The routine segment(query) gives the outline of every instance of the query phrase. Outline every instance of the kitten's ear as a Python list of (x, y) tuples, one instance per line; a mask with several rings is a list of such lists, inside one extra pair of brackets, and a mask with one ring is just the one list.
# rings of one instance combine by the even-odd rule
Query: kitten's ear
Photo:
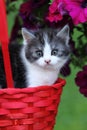
[(65, 38), (65, 40), (67, 44), (70, 38), (69, 35), (70, 30), (68, 25), (65, 25), (57, 34), (57, 36), (62, 37), (64, 40)]
[(25, 42), (26, 40), (26, 42), (31, 40), (36, 37), (34, 35), (34, 34), (28, 31), (26, 28), (22, 28), (22, 35)]

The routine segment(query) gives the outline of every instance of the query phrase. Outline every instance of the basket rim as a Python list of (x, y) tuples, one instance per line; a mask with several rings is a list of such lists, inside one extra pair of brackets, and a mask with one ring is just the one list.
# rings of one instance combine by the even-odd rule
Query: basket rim
[(22, 88), (10, 88), (0, 89), (0, 93), (1, 95), (4, 91), (4, 93), (12, 94), (21, 92), (22, 93), (26, 93), (30, 92), (28, 93), (32, 92), (30, 93), (37, 91), (43, 91), (54, 88), (57, 89), (59, 89), (63, 87), (66, 83), (65, 79), (59, 78), (58, 78), (56, 82), (52, 85), (47, 86), (49, 85), (41, 86), (34, 87)]

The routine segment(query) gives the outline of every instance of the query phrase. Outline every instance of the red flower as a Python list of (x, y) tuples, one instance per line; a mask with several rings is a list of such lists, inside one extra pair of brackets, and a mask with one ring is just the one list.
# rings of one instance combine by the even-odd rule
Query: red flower
[(47, 17), (47, 19), (51, 22), (57, 22), (61, 20), (62, 20), (63, 17), (62, 16), (60, 13), (58, 8), (59, 0), (54, 0), (52, 4), (50, 5), (49, 9), (49, 13)]

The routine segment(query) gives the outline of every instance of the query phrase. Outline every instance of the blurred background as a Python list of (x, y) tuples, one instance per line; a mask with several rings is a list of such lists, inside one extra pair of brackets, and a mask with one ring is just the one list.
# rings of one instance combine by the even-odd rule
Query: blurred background
[[(73, 17), (69, 15), (69, 10), (66, 15), (64, 14), (68, 11), (63, 10), (65, 11), (63, 15), (60, 19), (55, 19), (54, 15), (60, 16), (59, 15), (58, 4), (58, 0), (54, 0), (54, 4), (52, 0), (6, 0), (7, 13), (8, 27), (10, 42), (17, 42), (21, 43), (22, 40), (21, 35), (21, 27), (26, 27), (29, 29), (35, 29), (47, 27), (58, 28), (56, 27), (61, 27), (68, 23), (70, 27), (70, 33), (71, 37), (70, 42), (72, 50), (72, 53), (70, 61), (64, 67), (61, 71), (60, 77), (61, 77), (65, 78), (67, 82), (65, 87), (63, 88), (63, 92), (61, 97), (61, 101), (58, 110), (58, 114), (56, 120), (56, 124), (54, 130), (86, 130), (87, 128), (87, 87), (87, 72), (83, 73), (83, 67), (86, 66), (87, 60), (87, 22), (83, 22), (79, 20), (78, 24), (71, 18)], [(84, 6), (82, 6), (82, 9), (87, 7), (87, 1), (83, 0), (84, 4)], [(53, 13), (51, 18), (49, 13), (52, 9)], [(79, 75), (79, 70), (81, 74), (81, 76), (79, 76)], [(76, 0), (77, 3), (80, 0)], [(79, 85), (79, 82), (81, 82), (81, 85)], [(84, 81), (85, 85), (82, 84)], [(68, 3), (72, 5), (74, 4), (70, 3)], [(61, 11), (62, 9), (62, 5), (61, 7)], [(85, 90), (85, 91), (82, 90), (86, 89)]]
[(55, 128), (54, 130), (86, 130), (87, 128), (87, 98), (80, 94), (79, 89), (76, 85), (75, 82), (76, 73), (80, 70), (77, 68), (75, 68), (71, 63), (71, 72), (72, 74), (66, 78), (65, 78), (67, 82), (65, 88), (64, 86), (63, 92), (61, 97), (61, 101), (59, 106), (57, 119), (56, 123)]

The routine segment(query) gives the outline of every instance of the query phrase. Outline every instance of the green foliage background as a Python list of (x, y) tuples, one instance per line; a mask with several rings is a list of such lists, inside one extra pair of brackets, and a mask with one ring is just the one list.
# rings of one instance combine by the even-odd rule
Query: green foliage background
[[(75, 68), (71, 63), (71, 67), (72, 71), (70, 76), (66, 78), (67, 83), (63, 90), (62, 97), (61, 95), (61, 100), (58, 110), (58, 114), (56, 120), (56, 124), (54, 130), (86, 130), (87, 128), (87, 98), (86, 98), (82, 95), (79, 93), (79, 89), (75, 84), (74, 79), (76, 75), (76, 74), (79, 70), (79, 68)], [(9, 13), (7, 17), (8, 21), (9, 36), (10, 36), (11, 30), (13, 26), (15, 17), (18, 12), (16, 10), (14, 13), (14, 11), (10, 13)], [(19, 8), (19, 7), (21, 3), (21, 1), (17, 1), (17, 3), (15, 7), (18, 8)], [(78, 35), (78, 34), (74, 36), (74, 38), (75, 40)]]
[(66, 78), (67, 83), (63, 90), (62, 97), (61, 95), (61, 100), (58, 110), (57, 120), (56, 122), (55, 129), (53, 130), (87, 130), (87, 98), (86, 98), (82, 95), (79, 93), (79, 89), (75, 84), (74, 79), (76, 75), (76, 73), (80, 70), (77, 68), (78, 69), (74, 68), (71, 64), (72, 71), (70, 76)]

